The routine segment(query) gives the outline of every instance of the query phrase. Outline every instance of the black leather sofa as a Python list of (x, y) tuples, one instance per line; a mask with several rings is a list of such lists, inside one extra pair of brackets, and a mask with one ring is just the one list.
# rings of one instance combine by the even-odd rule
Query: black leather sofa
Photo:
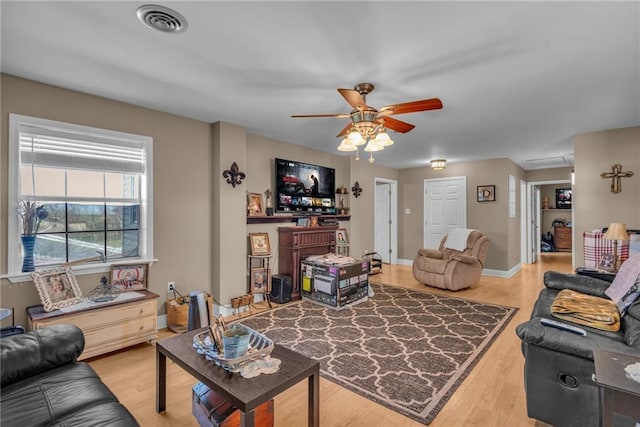
[(569, 289), (591, 295), (608, 298), (604, 293), (610, 282), (583, 275), (570, 275), (549, 271), (544, 274), (544, 288), (541, 292), (534, 306), (530, 320), (521, 324), (515, 329), (522, 342), (522, 349), (525, 359), (524, 377), (528, 416), (555, 426), (573, 426), (577, 427), (600, 426), (601, 416), (599, 390), (595, 380), (595, 371), (593, 359), (593, 349), (597, 347), (610, 351), (628, 354), (640, 357), (640, 301), (636, 301), (622, 318), (620, 331), (610, 332), (575, 324), (588, 332), (586, 337), (562, 330), (542, 325), (539, 318), (555, 319), (551, 314), (551, 305), (560, 290)]
[(80, 329), (72, 325), (55, 325), (35, 331), (0, 339), (0, 368), (1, 372), (0, 413), (0, 425), (25, 427), (48, 426), (138, 426), (137, 421), (100, 379), (96, 372), (86, 363), (76, 361), (84, 348), (84, 335)]

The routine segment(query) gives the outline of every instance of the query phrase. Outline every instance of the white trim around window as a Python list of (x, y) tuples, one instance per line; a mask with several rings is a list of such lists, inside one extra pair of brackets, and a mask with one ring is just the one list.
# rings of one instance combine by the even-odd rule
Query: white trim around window
[[(145, 155), (143, 168), (145, 173), (141, 175), (140, 240), (139, 258), (126, 260), (130, 261), (155, 262), (153, 255), (153, 138), (145, 136), (84, 126), (15, 114), (9, 114), (8, 220), (7, 241), (8, 247), (7, 274), (1, 275), (0, 278), (7, 278), (13, 282), (30, 281), (29, 274), (21, 272), (22, 255), (21, 251), (19, 219), (15, 209), (20, 197), (19, 191), (21, 187), (20, 160), (20, 133), (34, 128), (67, 135), (76, 135), (80, 139), (113, 141), (139, 147), (144, 147)], [(109, 270), (110, 263), (103, 264), (91, 264), (75, 266), (74, 270), (81, 274), (87, 274), (105, 271)]]

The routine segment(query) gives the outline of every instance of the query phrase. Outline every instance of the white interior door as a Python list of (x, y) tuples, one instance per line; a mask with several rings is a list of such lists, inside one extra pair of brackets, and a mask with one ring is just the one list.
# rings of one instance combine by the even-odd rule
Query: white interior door
[(375, 195), (374, 242), (374, 250), (382, 256), (383, 263), (397, 264), (397, 181), (380, 178), (375, 178), (376, 188)]
[(374, 238), (375, 251), (383, 256), (383, 262), (390, 263), (390, 183), (376, 182), (376, 196), (375, 225), (375, 240)]
[(438, 248), (443, 235), (455, 228), (466, 228), (467, 221), (466, 196), (466, 177), (451, 177), (453, 178), (433, 179), (424, 180), (424, 248)]

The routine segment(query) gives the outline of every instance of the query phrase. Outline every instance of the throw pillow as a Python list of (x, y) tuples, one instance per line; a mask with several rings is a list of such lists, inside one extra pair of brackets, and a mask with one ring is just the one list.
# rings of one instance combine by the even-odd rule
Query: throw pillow
[(622, 265), (611, 285), (605, 290), (605, 294), (616, 304), (621, 315), (624, 315), (628, 307), (637, 299), (640, 294), (640, 253), (627, 259)]

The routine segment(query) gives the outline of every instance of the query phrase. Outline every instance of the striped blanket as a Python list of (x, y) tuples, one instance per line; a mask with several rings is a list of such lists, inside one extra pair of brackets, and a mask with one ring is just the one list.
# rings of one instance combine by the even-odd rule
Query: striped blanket
[(576, 323), (598, 329), (609, 331), (618, 331), (620, 328), (620, 317), (618, 309), (614, 302), (608, 299), (583, 294), (569, 289), (565, 289), (559, 292), (551, 306), (551, 311), (552, 315), (560, 319)]

